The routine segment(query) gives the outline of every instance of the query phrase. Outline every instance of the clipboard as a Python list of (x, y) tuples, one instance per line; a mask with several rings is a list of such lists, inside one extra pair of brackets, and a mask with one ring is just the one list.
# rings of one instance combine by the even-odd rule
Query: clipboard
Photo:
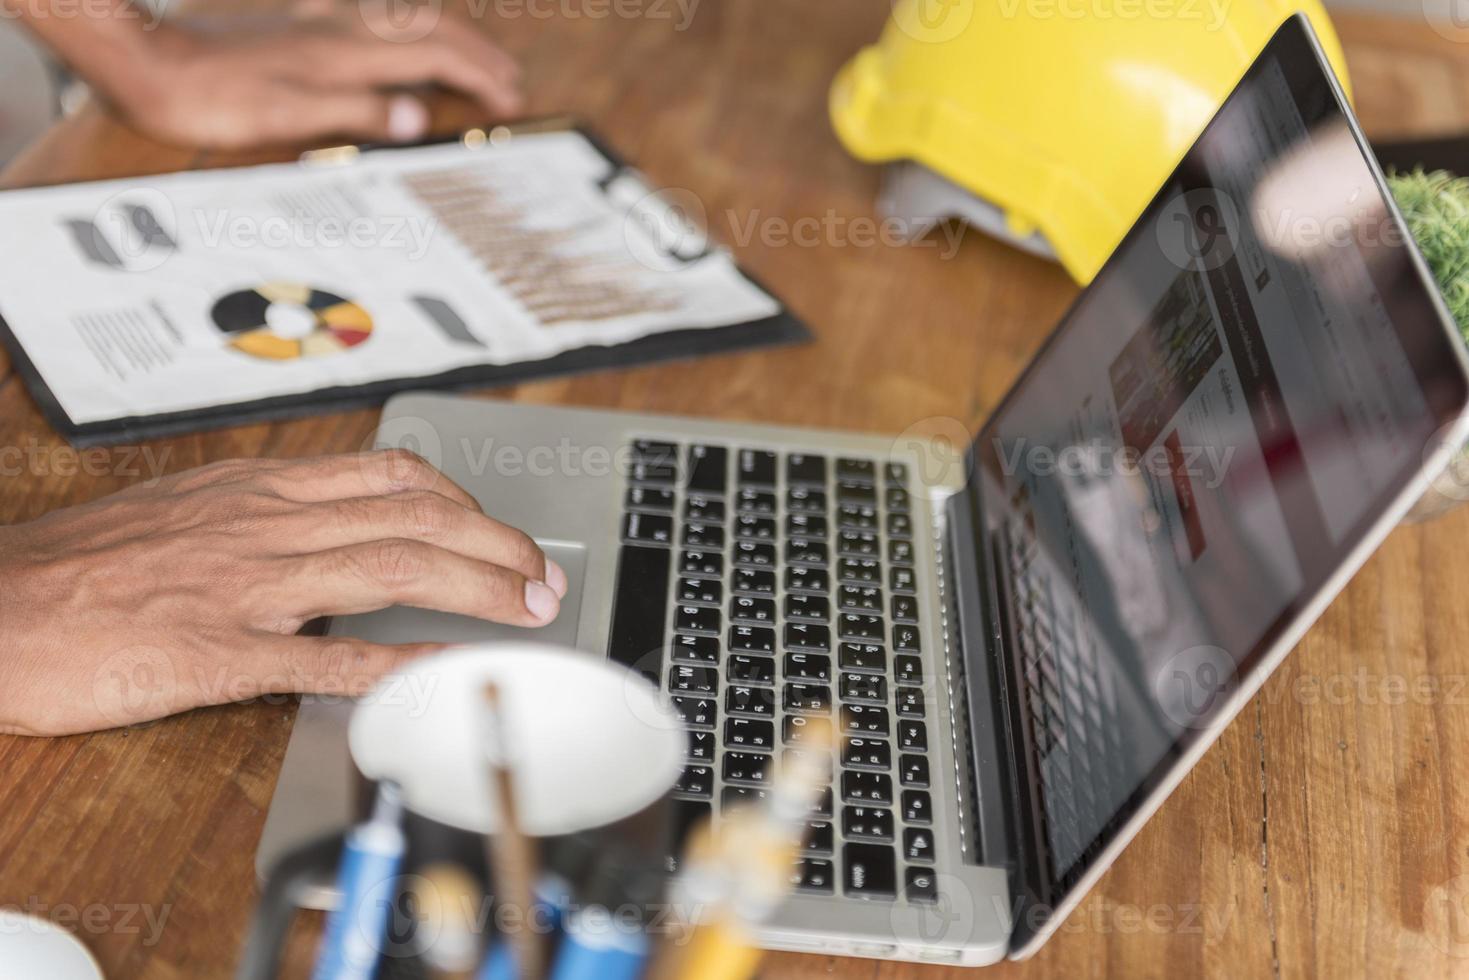
[[(326, 385), (312, 390), (250, 398), (219, 405), (78, 421), (69, 413), (9, 320), (9, 302), (0, 288), (0, 336), (18, 373), (50, 425), (75, 446), (105, 445), (330, 412), (379, 406), (394, 394), (410, 390), (457, 390), (490, 387), (620, 367), (631, 367), (808, 340), (811, 332), (772, 292), (724, 256), (746, 283), (773, 301), (774, 313), (725, 325), (664, 328), (630, 340), (607, 344), (587, 343), (545, 357), (511, 363), (479, 363), (431, 373), (389, 377), (359, 383)], [(458, 144), (470, 151), (526, 135), (575, 132), (607, 162), (607, 176), (599, 182), (602, 192), (634, 201), (632, 207), (659, 207), (659, 191), (595, 134), (572, 121), (553, 119), (490, 130), (471, 130), (454, 137), (407, 146), (344, 146), (306, 152), (291, 166), (349, 168), (376, 155)], [(669, 261), (694, 264), (708, 256), (708, 244), (690, 249), (688, 242), (676, 241), (663, 251)], [(0, 192), (0, 207), (13, 195), (35, 193), (34, 188)], [(145, 231), (164, 234), (161, 230), (140, 224)], [(190, 171), (190, 176), (222, 172)], [(244, 173), (257, 168), (241, 168), (233, 173)]]

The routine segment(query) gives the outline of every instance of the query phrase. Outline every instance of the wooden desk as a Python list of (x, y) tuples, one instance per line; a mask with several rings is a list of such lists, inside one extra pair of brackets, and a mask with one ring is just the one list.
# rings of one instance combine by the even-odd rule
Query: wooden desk
[[(1469, 748), (1469, 549), (1469, 508), (1434, 524), (1398, 531), (1035, 961), (1002, 967), (990, 976), (1448, 976), (1469, 972), (1469, 798), (1450, 760)], [(63, 919), (87, 911), (79, 930), (113, 979), (224, 977), (232, 966), (255, 898), (252, 857), (293, 719), (292, 703), (208, 709), (138, 729), (49, 741), (0, 738), (0, 904), (23, 905)], [(971, 234), (951, 260), (933, 250), (828, 244), (788, 248), (752, 241), (739, 256), (817, 329), (816, 345), (516, 387), (491, 397), (895, 432), (932, 415), (979, 422), (1075, 293), (1059, 270)], [(806, 4), (727, 0), (702, 7), (686, 32), (663, 20), (510, 20), (499, 32), (527, 64), (533, 113), (572, 111), (587, 119), (663, 184), (696, 190), (727, 241), (732, 225), (870, 215), (878, 175), (842, 153), (825, 122), (825, 88), (841, 60), (877, 33), (887, 4), (842, 0)], [(1369, 132), (1440, 129), (1469, 124), (1469, 53), (1416, 23), (1350, 19), (1343, 26)], [(136, 477), (60, 475), (55, 464), (67, 458), (0, 355), (0, 446), (39, 447), (38, 462), (0, 480), (0, 521), (19, 521), (121, 488)], [(160, 171), (227, 160), (155, 146), (91, 110), (57, 129), (7, 173), (10, 184)], [(376, 414), (366, 411), (161, 441), (148, 447), (174, 470), (228, 457), (356, 450), (370, 437)], [(768, 961), (765, 977), (940, 977), (941, 969), (780, 955)], [(1423, 684), (1436, 685), (1427, 699), (1402, 696)], [(166, 918), (155, 936), (141, 910)]]

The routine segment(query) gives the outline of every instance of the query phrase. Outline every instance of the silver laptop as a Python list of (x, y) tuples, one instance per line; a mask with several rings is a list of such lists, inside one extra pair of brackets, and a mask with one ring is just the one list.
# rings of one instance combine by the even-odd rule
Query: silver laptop
[[(690, 727), (689, 762), (675, 794), (678, 827), (757, 797), (812, 717), (832, 717), (842, 735), (825, 800), (812, 813), (791, 896), (762, 934), (769, 948), (974, 965), (1035, 952), (1464, 442), (1467, 376), (1461, 344), (1304, 19), (1286, 22), (1111, 259), (966, 450), (950, 451), (941, 439), (861, 435), (406, 395), (386, 407), (379, 442), (421, 451), (500, 519), (529, 530), (567, 571), (572, 585), (558, 622), (537, 634), (641, 671), (669, 696)], [(259, 852), (260, 865), (348, 819), (345, 706), (306, 700), (299, 715)], [(481, 641), (518, 632), (422, 611), (398, 609), (336, 621), (332, 630), (380, 641)]]

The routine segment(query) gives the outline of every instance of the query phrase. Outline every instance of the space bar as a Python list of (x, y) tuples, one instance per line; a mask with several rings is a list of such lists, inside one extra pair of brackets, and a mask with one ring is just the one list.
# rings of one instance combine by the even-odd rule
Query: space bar
[(668, 549), (624, 545), (620, 551), (608, 655), (612, 661), (639, 672), (656, 686), (660, 684), (667, 617), (668, 589), (672, 554)]

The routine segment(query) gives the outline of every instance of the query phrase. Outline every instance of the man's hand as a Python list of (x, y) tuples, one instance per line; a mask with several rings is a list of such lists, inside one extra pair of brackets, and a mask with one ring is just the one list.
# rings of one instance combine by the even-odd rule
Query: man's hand
[(391, 647), (351, 639), (296, 636), (303, 624), (319, 616), (368, 612), (400, 603), (534, 628), (554, 620), (567, 587), (566, 575), (526, 534), (488, 518), (468, 494), (414, 454), (392, 451), (299, 461), (245, 461), (214, 464), (0, 532), (0, 732), (64, 735), (151, 720), (188, 709), (272, 693), (363, 694), (378, 677), (433, 646)]
[(125, 0), (97, 0), (82, 17), (41, 16), (50, 0), (0, 1), (139, 129), (171, 143), (212, 148), (236, 148), (297, 142), (333, 136), (372, 141), (411, 142), (426, 136), (430, 119), (423, 103), (403, 90), (435, 83), (474, 99), (491, 118), (503, 118), (520, 110), (519, 71), (514, 61), (475, 22), (432, 5), (417, 8), (402, 23), (393, 19), (389, 3), (314, 4), (326, 12), (262, 28), (207, 31), (152, 21)]

